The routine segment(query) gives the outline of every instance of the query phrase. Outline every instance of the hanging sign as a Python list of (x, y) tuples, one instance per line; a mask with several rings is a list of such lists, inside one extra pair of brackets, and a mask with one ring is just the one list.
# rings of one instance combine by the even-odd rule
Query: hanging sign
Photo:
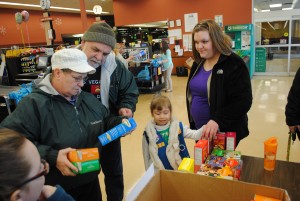
[(101, 14), (102, 12), (102, 7), (99, 5), (95, 5), (93, 8), (93, 12), (96, 14)]

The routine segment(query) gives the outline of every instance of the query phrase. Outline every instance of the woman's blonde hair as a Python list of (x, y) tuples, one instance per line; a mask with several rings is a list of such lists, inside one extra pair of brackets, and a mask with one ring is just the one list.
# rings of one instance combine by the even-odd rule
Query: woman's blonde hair
[(212, 41), (213, 47), (220, 53), (225, 55), (229, 55), (232, 53), (232, 49), (231, 38), (222, 31), (220, 27), (215, 21), (208, 19), (207, 20), (203, 20), (196, 25), (195, 26), (192, 33), (192, 49), (194, 58), (196, 63), (200, 63), (203, 59), (200, 55), (198, 51), (196, 50), (194, 38), (195, 33), (197, 33), (201, 31), (208, 31), (210, 38)]
[(171, 102), (169, 98), (160, 94), (155, 94), (151, 102), (150, 107), (151, 115), (155, 109), (157, 110), (161, 110), (164, 108), (162, 107), (167, 107), (170, 111), (172, 114), (172, 107)]

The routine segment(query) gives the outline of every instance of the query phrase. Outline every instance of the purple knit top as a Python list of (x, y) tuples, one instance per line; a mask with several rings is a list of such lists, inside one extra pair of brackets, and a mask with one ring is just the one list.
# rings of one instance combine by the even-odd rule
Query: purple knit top
[(212, 70), (207, 71), (206, 72), (202, 65), (200, 69), (197, 73), (191, 80), (189, 85), (192, 97), (191, 105), (190, 109), (190, 113), (195, 123), (197, 129), (201, 128), (204, 125), (209, 121), (210, 117), (210, 110), (208, 102), (207, 85), (208, 78), (211, 74)]

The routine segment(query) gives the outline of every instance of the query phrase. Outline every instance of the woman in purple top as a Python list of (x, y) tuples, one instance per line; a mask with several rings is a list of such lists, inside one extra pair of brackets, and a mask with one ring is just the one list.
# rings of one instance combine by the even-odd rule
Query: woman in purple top
[(247, 66), (239, 56), (232, 52), (230, 39), (213, 20), (203, 20), (194, 27), (192, 35), (192, 43), (193, 55), (195, 60), (192, 67), (188, 80), (186, 91), (186, 96), (187, 110), (191, 129), (196, 129), (206, 125), (202, 136), (206, 138), (213, 136), (219, 131), (224, 132), (236, 132), (237, 135), (236, 146), (240, 140), (249, 135), (247, 113), (250, 109), (252, 102), (252, 92), (250, 78)]

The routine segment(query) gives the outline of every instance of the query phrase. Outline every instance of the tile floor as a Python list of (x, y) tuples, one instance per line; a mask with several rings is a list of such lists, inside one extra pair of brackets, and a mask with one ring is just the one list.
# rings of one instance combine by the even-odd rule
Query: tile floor
[[(283, 77), (275, 76), (271, 77), (257, 76), (252, 77), (253, 102), (252, 107), (248, 114), (250, 135), (246, 138), (242, 140), (237, 148), (242, 154), (259, 157), (263, 157), (263, 141), (269, 137), (274, 136), (278, 137), (279, 143), (277, 157), (278, 160), (285, 160), (287, 147), (288, 134), (288, 128), (285, 123), (285, 116), (284, 112), (287, 99), (287, 95), (294, 77)], [(135, 114), (135, 119), (138, 125), (137, 129), (130, 135), (123, 138), (122, 141), (122, 149), (124, 174), (125, 188), (125, 196), (144, 173), (145, 172), (142, 153), (142, 135), (144, 127), (151, 117), (149, 110), (149, 104), (154, 94), (141, 94), (137, 106), (137, 110)], [(182, 77), (172, 76), (174, 88), (172, 93), (161, 92), (166, 95), (171, 99), (173, 106), (173, 115), (187, 125), (187, 115), (185, 103), (185, 92), (187, 77)], [(291, 146), (290, 161), (296, 162), (300, 162), (300, 158), (298, 154), (300, 153), (300, 141), (297, 141)], [(190, 151), (191, 157), (193, 157), (193, 149), (194, 141), (190, 140), (187, 140), (187, 145)], [(103, 194), (104, 194), (103, 174), (101, 172), (100, 177), (100, 184)]]

